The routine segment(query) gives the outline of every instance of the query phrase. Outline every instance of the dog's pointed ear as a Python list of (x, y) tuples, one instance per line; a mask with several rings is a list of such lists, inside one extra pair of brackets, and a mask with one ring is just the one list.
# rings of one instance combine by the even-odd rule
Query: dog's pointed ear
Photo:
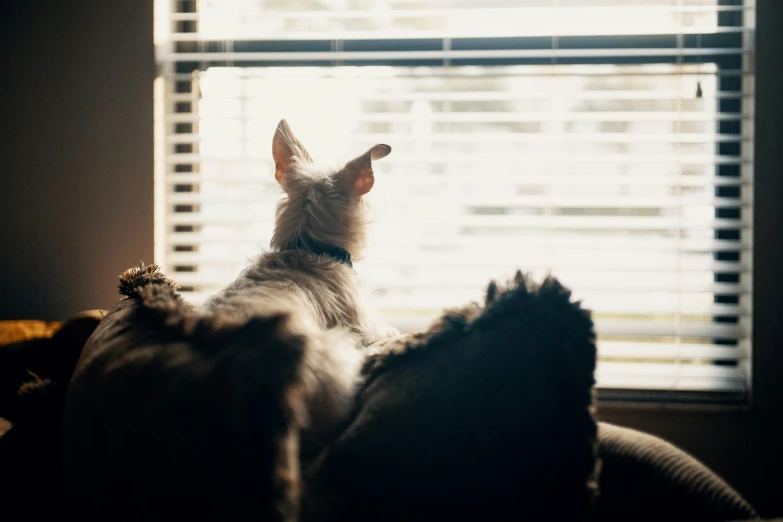
[(391, 147), (384, 144), (377, 144), (363, 154), (347, 163), (342, 172), (341, 177), (341, 183), (345, 194), (351, 196), (361, 196), (368, 193), (372, 188), (374, 184), (374, 175), (372, 167), (372, 161), (386, 157), (391, 151)]
[(272, 149), (273, 157), (275, 164), (275, 178), (280, 183), (284, 182), (286, 172), (294, 157), (302, 161), (312, 163), (312, 159), (306, 149), (296, 137), (285, 119), (282, 119), (278, 125), (273, 138)]

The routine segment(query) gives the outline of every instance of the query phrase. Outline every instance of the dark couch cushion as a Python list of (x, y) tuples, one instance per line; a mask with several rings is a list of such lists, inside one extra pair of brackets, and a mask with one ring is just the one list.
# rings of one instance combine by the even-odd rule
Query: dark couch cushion
[(199, 316), (183, 303), (168, 279), (153, 267), (140, 267), (124, 273), (120, 287), (129, 297), (119, 302), (107, 315), (86, 344), (70, 382), (63, 412), (63, 473), (69, 520), (92, 521), (252, 520), (295, 521), (299, 496), (298, 431), (302, 399), (298, 375), (306, 340), (292, 332), (285, 315), (244, 320), (225, 315)]
[(368, 382), (361, 394), (357, 415), (345, 431), (310, 473), (308, 519), (344, 521), (533, 520), (579, 520), (588, 517), (593, 491), (595, 424), (590, 411), (596, 353), (590, 316), (569, 299), (571, 294), (552, 278), (539, 287), (520, 278), (504, 293), (491, 285), (486, 303), (451, 311), (425, 333), (407, 336), (383, 346), (365, 365)]

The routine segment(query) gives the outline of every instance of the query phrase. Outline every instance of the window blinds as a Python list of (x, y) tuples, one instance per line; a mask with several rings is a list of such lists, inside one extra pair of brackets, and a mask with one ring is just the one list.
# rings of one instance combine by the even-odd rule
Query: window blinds
[(508, 277), (518, 268), (540, 277), (552, 272), (592, 309), (599, 336), (598, 383), (606, 397), (673, 400), (746, 400), (749, 389), (751, 260), (750, 252), (752, 77), (750, 69), (753, 4), (739, 1), (425, 1), (342, 2), (297, 2), (200, 0), (157, 4), (158, 41), (156, 259), (196, 302), (227, 284), (270, 240), (278, 191), (269, 152), (275, 122), (285, 116), (316, 159), (347, 158), (379, 142), (391, 144), (394, 153), (377, 165), (377, 183), (369, 197), (374, 217), (367, 257), (356, 266), (389, 321), (403, 329), (423, 328), (441, 309), (478, 298), (490, 277)]

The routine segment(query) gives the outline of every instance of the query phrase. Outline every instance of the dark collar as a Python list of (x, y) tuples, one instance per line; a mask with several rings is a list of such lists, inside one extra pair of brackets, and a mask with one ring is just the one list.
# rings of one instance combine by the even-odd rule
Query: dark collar
[(287, 244), (287, 249), (304, 250), (319, 255), (327, 257), (344, 264), (353, 269), (350, 253), (341, 247), (327, 243), (320, 242), (308, 236), (301, 236)]

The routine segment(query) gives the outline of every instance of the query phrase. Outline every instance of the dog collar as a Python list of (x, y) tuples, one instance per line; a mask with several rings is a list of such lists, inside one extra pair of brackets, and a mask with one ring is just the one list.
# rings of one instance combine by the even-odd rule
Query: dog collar
[(350, 253), (346, 250), (335, 245), (318, 241), (308, 236), (301, 236), (288, 244), (287, 249), (291, 249), (307, 251), (318, 255), (328, 257), (353, 269)]

